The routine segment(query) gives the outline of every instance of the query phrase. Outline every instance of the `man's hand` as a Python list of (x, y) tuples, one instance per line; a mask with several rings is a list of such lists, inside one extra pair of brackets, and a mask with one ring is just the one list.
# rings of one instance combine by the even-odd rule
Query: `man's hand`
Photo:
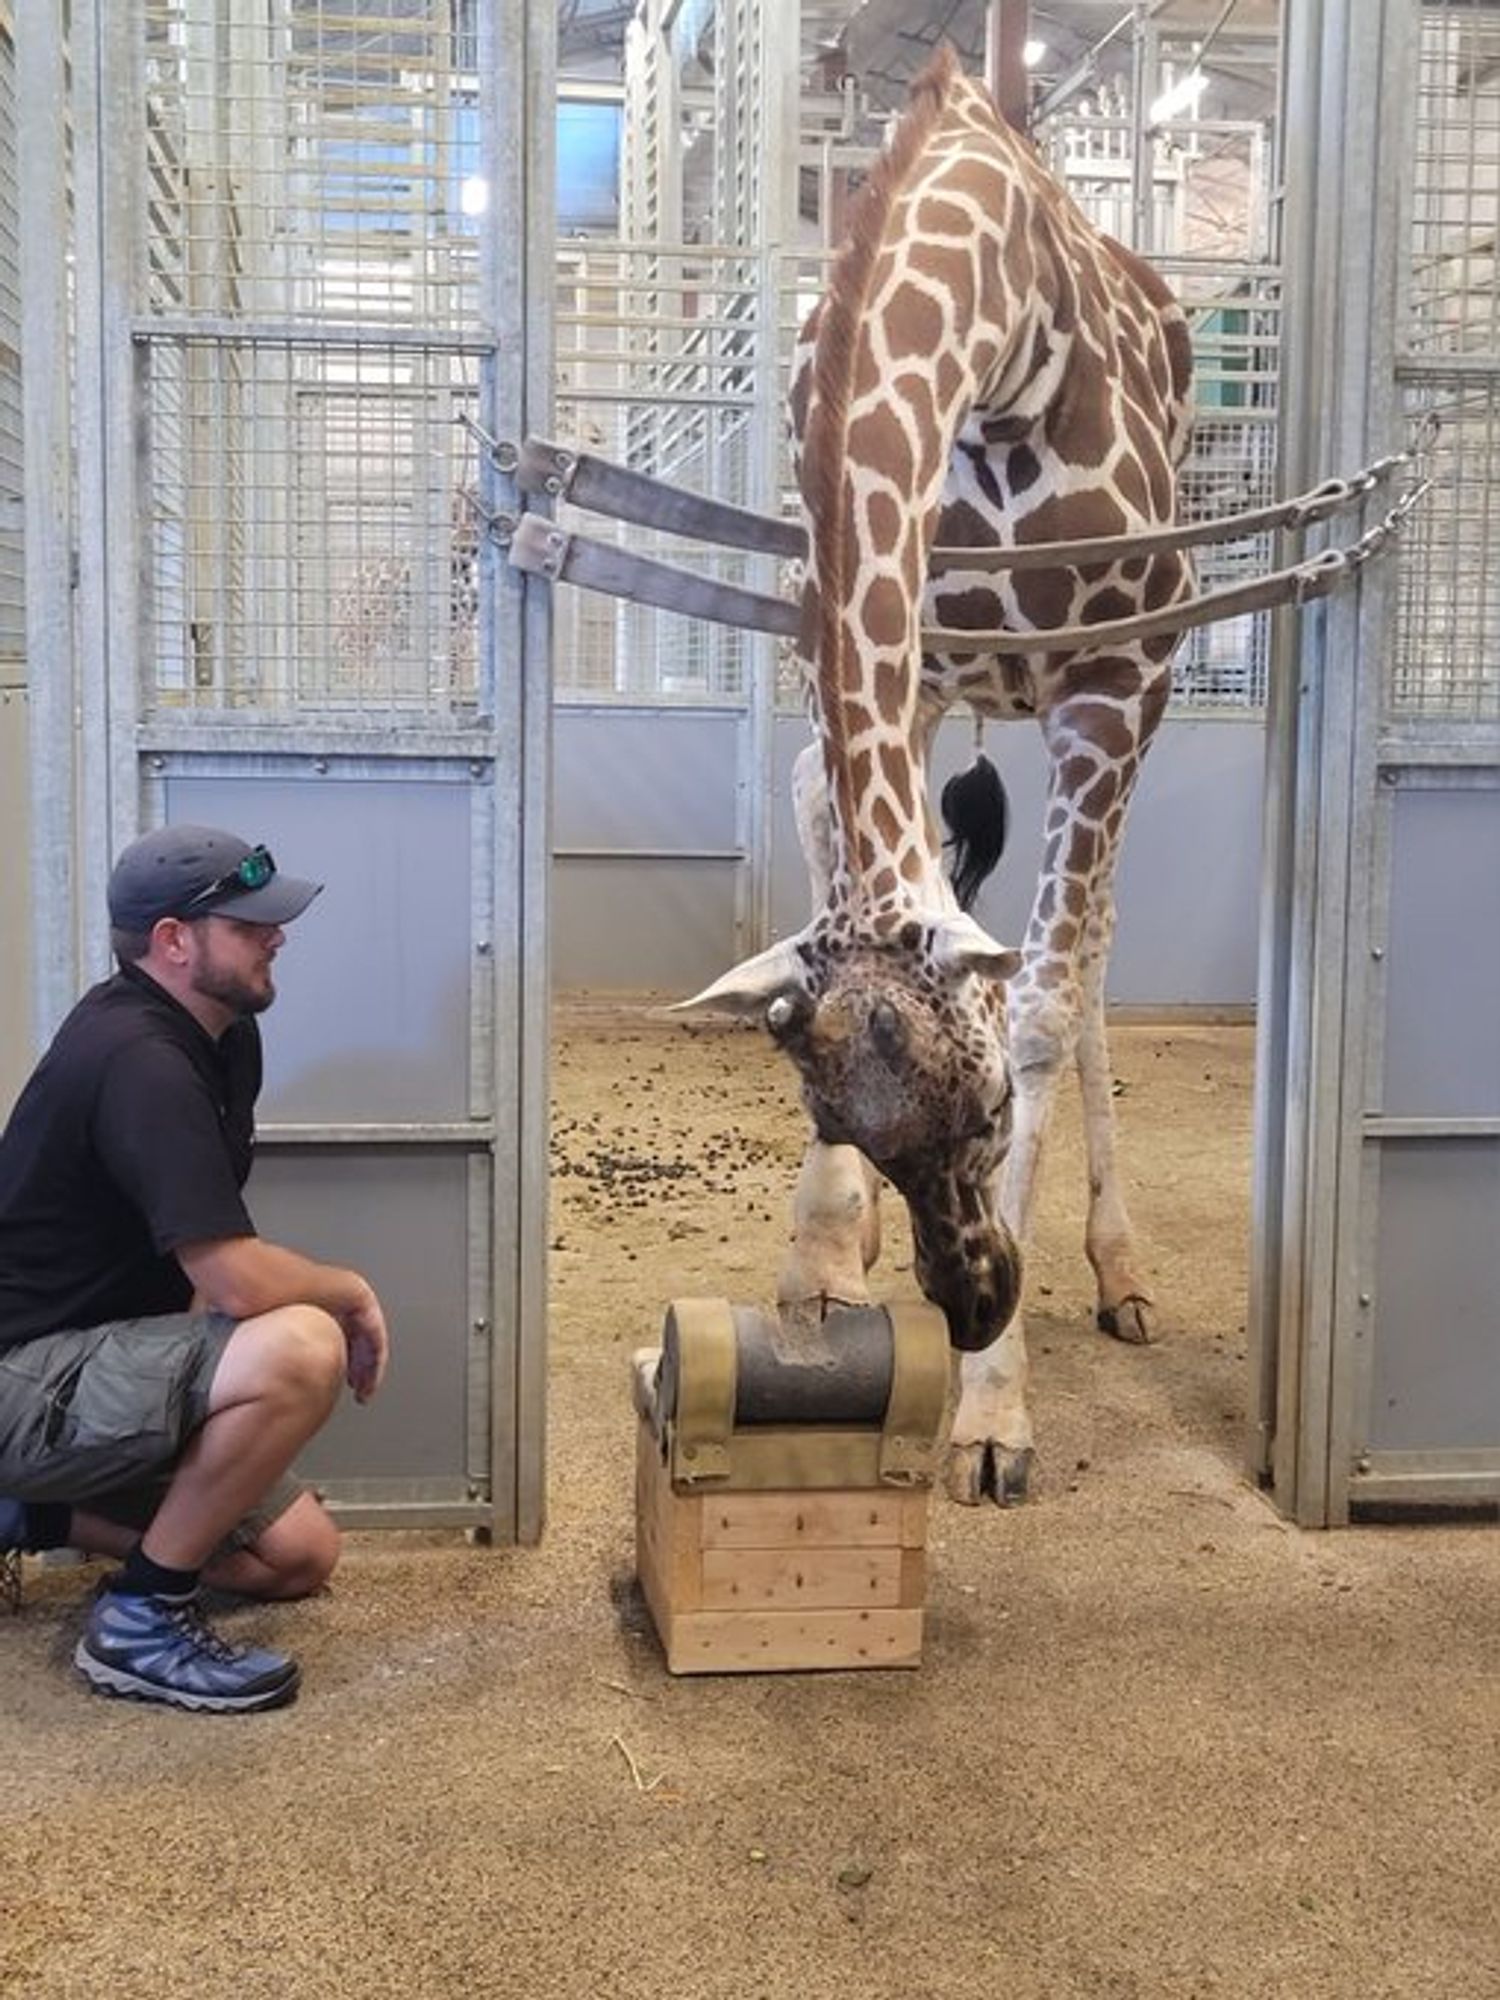
[(379, 1388), (384, 1377), (388, 1360), (389, 1342), (384, 1314), (377, 1297), (371, 1289), (366, 1300), (339, 1316), (347, 1347), (346, 1379), (357, 1401), (363, 1403), (369, 1401)]
[(242, 1322), (286, 1306), (302, 1304), (320, 1307), (337, 1320), (345, 1339), (347, 1355), (346, 1378), (357, 1400), (365, 1403), (377, 1392), (386, 1371), (389, 1344), (385, 1318), (374, 1290), (362, 1275), (346, 1268), (320, 1264), (293, 1250), (253, 1237), (208, 1240), (179, 1246), (175, 1255), (194, 1289), (194, 1302)]

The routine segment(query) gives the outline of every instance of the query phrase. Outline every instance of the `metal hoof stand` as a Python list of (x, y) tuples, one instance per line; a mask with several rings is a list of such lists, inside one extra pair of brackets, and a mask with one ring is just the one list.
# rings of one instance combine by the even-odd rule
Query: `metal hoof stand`
[(825, 1318), (706, 1300), (677, 1300), (666, 1313), (662, 1348), (639, 1350), (631, 1366), (638, 1425), (636, 1497), (637, 1571), (671, 1671), (679, 1674), (918, 1666), (922, 1647), (928, 1504), (945, 1434), (950, 1351), (944, 1315), (926, 1304), (833, 1309)]

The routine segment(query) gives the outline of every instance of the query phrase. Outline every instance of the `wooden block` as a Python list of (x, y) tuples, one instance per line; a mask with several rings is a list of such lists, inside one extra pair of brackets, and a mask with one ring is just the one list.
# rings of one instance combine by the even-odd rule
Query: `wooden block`
[(644, 1420), (638, 1426), (636, 1498), (637, 1571), (672, 1673), (732, 1672), (917, 1666), (920, 1662), (926, 1571), (927, 1493), (879, 1489), (736, 1492), (675, 1489), (655, 1435)]
[(794, 1671), (884, 1667), (914, 1668), (920, 1664), (923, 1613), (917, 1609), (702, 1612), (674, 1615), (664, 1640), (669, 1668), (673, 1673)]
[(707, 1549), (702, 1552), (701, 1602), (704, 1609), (791, 1608), (797, 1606), (832, 1608), (894, 1608), (901, 1604), (901, 1550), (894, 1548), (764, 1549)]
[(643, 1422), (638, 1427), (636, 1515), (638, 1575), (656, 1616), (658, 1598), (664, 1606), (693, 1610), (701, 1601), (702, 1532), (701, 1525), (703, 1498), (698, 1494), (675, 1494), (650, 1426)]
[(727, 1492), (704, 1496), (703, 1543), (705, 1547), (754, 1549), (802, 1546), (898, 1546), (902, 1544), (909, 1494), (872, 1489), (855, 1491), (825, 1491), (745, 1493)]

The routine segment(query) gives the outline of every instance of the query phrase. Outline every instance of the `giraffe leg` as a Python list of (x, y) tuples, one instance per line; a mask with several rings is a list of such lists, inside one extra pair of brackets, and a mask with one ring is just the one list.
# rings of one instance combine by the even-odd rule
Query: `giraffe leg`
[[(1025, 1397), (1029, 1372), (1023, 1311), (1019, 1308), (1001, 1337), (988, 1349), (962, 1357), (957, 1405), (944, 1479), (951, 1498), (975, 1506), (990, 1498), (1003, 1507), (1026, 1497), (1034, 1458), (1032, 1427)], [(1026, 1240), (1058, 1077), (1075, 1032), (1067, 1006), (1032, 1000), (1012, 1007), (1011, 1048), (1013, 1065), (1012, 1132), (999, 1199), (1001, 1212), (1018, 1244)]]
[(820, 1319), (830, 1304), (856, 1305), (870, 1303), (866, 1274), (879, 1256), (878, 1174), (852, 1146), (827, 1144), (815, 1138), (809, 1143), (793, 1198), (793, 1236), (777, 1285), (778, 1302), (786, 1308), (814, 1310)]
[[(778, 1283), (777, 1296), (782, 1307), (816, 1308), (820, 1317), (829, 1303), (861, 1304), (870, 1302), (866, 1274), (878, 1257), (880, 1242), (878, 1200), (879, 1176), (855, 1147), (828, 1144), (814, 1137), (809, 1143), (794, 1193), (792, 1238)], [(815, 741), (804, 747), (793, 764), (792, 789), (795, 822), (808, 871), (814, 910), (827, 898), (831, 873), (832, 829), (821, 750)]]
[(981, 1505), (987, 1498), (1003, 1508), (1026, 1498), (1034, 1455), (1031, 1424), (1025, 1397), (1028, 1369), (1023, 1320), (1018, 1311), (998, 1340), (985, 1350), (955, 1357), (957, 1403), (945, 1466), (945, 1486), (950, 1497), (963, 1505)]
[(794, 820), (808, 873), (813, 910), (819, 911), (827, 901), (832, 873), (832, 822), (821, 750), (817, 742), (805, 746), (794, 761), (791, 783)]
[(1108, 904), (1091, 915), (1082, 963), (1083, 1011), (1077, 1051), (1089, 1179), (1085, 1248), (1096, 1277), (1098, 1296), (1097, 1319), (1101, 1329), (1130, 1344), (1148, 1344), (1155, 1338), (1149, 1293), (1138, 1274), (1133, 1230), (1127, 1213), (1116, 1160), (1113, 1079), (1105, 1028), (1104, 974), (1113, 927), (1113, 908)]

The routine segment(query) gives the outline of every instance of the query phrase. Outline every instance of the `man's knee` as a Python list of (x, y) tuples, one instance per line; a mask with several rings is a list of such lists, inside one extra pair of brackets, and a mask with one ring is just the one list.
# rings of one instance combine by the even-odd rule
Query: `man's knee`
[(300, 1402), (326, 1401), (331, 1407), (338, 1395), (346, 1367), (346, 1348), (340, 1324), (321, 1308), (301, 1304), (283, 1307), (242, 1322), (231, 1339), (214, 1378), (214, 1404), (276, 1394), (293, 1397)]
[(273, 1337), (273, 1358), (278, 1385), (304, 1401), (325, 1401), (331, 1407), (338, 1397), (346, 1370), (346, 1346), (339, 1323), (320, 1308), (301, 1305), (284, 1308), (267, 1318), (280, 1322)]

